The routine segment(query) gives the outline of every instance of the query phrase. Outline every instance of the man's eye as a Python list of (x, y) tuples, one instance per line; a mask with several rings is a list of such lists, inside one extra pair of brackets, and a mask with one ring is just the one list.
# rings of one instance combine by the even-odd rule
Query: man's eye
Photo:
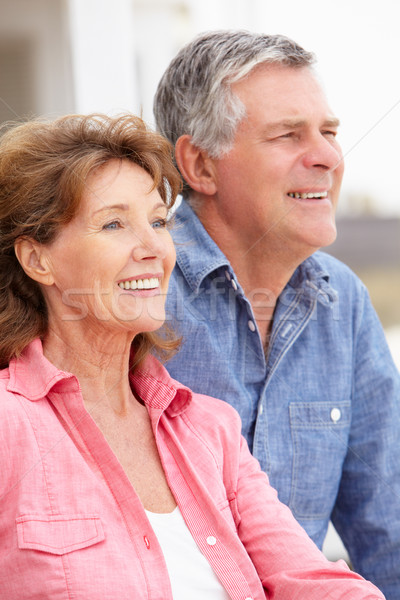
[(121, 226), (121, 225), (120, 221), (116, 220), (113, 221), (108, 223), (103, 226), (103, 230), (116, 230), (120, 228)]
[(336, 137), (337, 135), (337, 131), (331, 130), (326, 130), (322, 132), (324, 136)]

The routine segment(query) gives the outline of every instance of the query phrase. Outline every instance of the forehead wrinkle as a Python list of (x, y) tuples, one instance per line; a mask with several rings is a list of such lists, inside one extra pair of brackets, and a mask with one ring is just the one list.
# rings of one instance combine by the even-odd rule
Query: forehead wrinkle
[[(119, 203), (117, 204), (109, 205), (105, 205), (102, 207), (96, 210), (92, 213), (94, 215), (103, 212), (117, 210), (121, 210), (125, 212), (129, 211), (131, 207), (127, 204), (123, 203)], [(153, 210), (157, 210), (160, 208), (165, 208), (166, 212), (168, 209), (166, 205), (163, 201), (160, 201), (152, 207)]]
[(101, 212), (109, 210), (117, 210), (128, 211), (129, 209), (129, 205), (124, 203), (120, 203), (118, 204), (108, 205), (104, 205), (104, 206), (96, 210), (92, 213), (94, 215)]

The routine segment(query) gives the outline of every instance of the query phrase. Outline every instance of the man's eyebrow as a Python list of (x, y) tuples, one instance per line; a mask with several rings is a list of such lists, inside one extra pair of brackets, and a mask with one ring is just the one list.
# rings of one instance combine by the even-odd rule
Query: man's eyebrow
[(325, 120), (323, 124), (324, 127), (329, 126), (327, 127), (338, 128), (340, 125), (340, 121), (338, 118), (334, 117), (333, 117)]
[(284, 120), (273, 122), (267, 123), (264, 128), (266, 133), (273, 133), (281, 130), (288, 129), (297, 129), (303, 127), (306, 123), (306, 121), (302, 119), (284, 119)]
[[(285, 120), (270, 123), (265, 125), (265, 132), (269, 134), (282, 130), (289, 129), (299, 129), (307, 125), (307, 120), (303, 119), (283, 119)], [(324, 127), (330, 127), (335, 128), (339, 127), (340, 123), (339, 119), (335, 117), (325, 119), (321, 126)]]

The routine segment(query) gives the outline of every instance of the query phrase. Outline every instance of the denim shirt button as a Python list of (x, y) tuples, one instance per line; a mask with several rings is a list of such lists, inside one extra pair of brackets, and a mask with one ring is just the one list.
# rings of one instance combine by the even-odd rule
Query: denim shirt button
[(333, 408), (331, 411), (330, 416), (332, 421), (336, 423), (337, 422), (340, 420), (341, 416), (341, 412), (339, 408)]
[(226, 278), (229, 282), (231, 280), (231, 276), (228, 270), (226, 270), (225, 273)]
[(248, 323), (248, 327), (253, 333), (256, 329), (256, 327), (253, 321), (251, 320), (249, 320)]
[(231, 282), (232, 288), (236, 291), (238, 288), (236, 283), (234, 279), (232, 279)]

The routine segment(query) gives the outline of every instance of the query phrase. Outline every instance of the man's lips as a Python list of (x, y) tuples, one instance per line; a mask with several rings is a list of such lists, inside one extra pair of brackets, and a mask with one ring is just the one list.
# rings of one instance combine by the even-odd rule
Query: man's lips
[(289, 192), (287, 195), (292, 198), (299, 199), (322, 199), (327, 198), (328, 194), (327, 190), (322, 192)]

